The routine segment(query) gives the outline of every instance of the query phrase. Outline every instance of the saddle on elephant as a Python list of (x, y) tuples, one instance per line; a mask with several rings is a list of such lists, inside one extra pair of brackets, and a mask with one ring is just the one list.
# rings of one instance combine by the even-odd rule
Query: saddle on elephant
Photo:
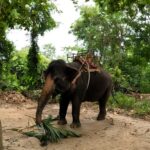
[(77, 55), (74, 59), (73, 62), (78, 62), (82, 64), (82, 70), (81, 68), (82, 71), (91, 72), (100, 72), (101, 69), (100, 68), (97, 64), (96, 66), (96, 63), (94, 63), (93, 55), (89, 53), (84, 56)]

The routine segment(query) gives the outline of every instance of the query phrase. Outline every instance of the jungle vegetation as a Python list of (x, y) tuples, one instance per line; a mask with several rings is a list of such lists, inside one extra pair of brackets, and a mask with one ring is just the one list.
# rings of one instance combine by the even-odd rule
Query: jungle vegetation
[[(91, 50), (100, 52), (100, 64), (108, 71), (112, 74), (112, 75), (116, 90), (125, 93), (129, 91), (132, 91), (140, 93), (150, 93), (150, 26), (150, 4), (148, 0), (115, 0), (117, 1), (109, 0), (93, 0), (96, 4), (93, 6), (86, 6), (78, 7), (78, 0), (72, 0), (75, 6), (80, 12), (80, 17), (70, 26), (70, 32), (74, 34), (80, 42), (78, 45), (71, 45), (63, 49), (67, 52), (75, 50), (78, 51), (84, 51)], [(57, 25), (55, 18), (51, 17), (53, 13), (59, 13), (59, 11), (53, 0), (0, 0), (0, 89), (5, 90), (7, 89), (12, 90), (20, 90), (18, 91), (38, 89), (42, 86), (43, 79), (41, 78), (42, 72), (47, 66), (50, 61), (54, 58), (55, 48), (50, 44), (45, 45), (44, 52), (40, 51), (38, 43), (38, 36), (43, 35), (46, 31), (54, 29)], [(26, 30), (30, 32), (31, 40), (31, 45), (19, 51), (15, 48), (14, 44), (6, 38), (8, 30), (17, 28)], [(85, 0), (86, 3), (89, 0)]]

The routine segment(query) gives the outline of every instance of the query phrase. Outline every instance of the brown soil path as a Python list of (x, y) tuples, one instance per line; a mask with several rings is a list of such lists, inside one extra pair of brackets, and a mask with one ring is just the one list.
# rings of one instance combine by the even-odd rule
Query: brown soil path
[[(36, 103), (32, 102), (26, 102), (20, 105), (8, 104), (7, 103), (0, 106), (0, 120), (2, 121), (3, 131), (3, 140), (5, 150), (150, 150), (150, 122), (139, 119), (124, 116), (116, 114), (108, 113), (106, 120), (97, 122), (96, 119), (97, 111), (98, 107), (92, 104), (87, 103), (83, 104), (81, 111), (81, 119), (82, 127), (75, 130), (83, 135), (79, 138), (73, 138), (63, 139), (59, 142), (54, 144), (50, 143), (45, 147), (41, 147), (39, 141), (35, 138), (28, 137), (19, 133), (15, 131), (9, 130), (7, 129), (14, 128), (24, 128), (33, 124), (34, 120), (27, 116), (35, 116)], [(56, 116), (58, 112), (58, 104), (50, 104), (45, 107), (44, 113), (44, 117), (49, 114)], [(71, 122), (71, 108), (70, 106), (67, 115), (68, 125), (65, 126), (65, 128), (70, 128), (69, 125)]]

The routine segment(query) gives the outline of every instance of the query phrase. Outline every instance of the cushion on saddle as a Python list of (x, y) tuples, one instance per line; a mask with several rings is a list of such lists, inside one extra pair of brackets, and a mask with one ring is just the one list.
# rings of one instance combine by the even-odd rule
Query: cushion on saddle
[(77, 55), (73, 61), (74, 62), (79, 62), (82, 66), (82, 71), (86, 71), (95, 72), (95, 71), (100, 72), (100, 67), (99, 67), (92, 61), (88, 59), (78, 56)]

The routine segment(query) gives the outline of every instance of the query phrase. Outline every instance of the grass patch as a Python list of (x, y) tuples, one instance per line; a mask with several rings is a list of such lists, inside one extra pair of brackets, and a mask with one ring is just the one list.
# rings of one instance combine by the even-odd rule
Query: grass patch
[(136, 102), (135, 98), (131, 97), (128, 96), (120, 92), (117, 92), (114, 96), (114, 100), (113, 97), (111, 97), (108, 103), (109, 107), (114, 108), (119, 108), (127, 110), (130, 110), (134, 108), (134, 105)]
[(128, 96), (122, 93), (118, 92), (119, 93), (116, 93), (114, 97), (116, 99), (114, 100), (111, 96), (109, 101), (108, 104), (108, 108), (111, 109), (117, 108), (124, 109), (126, 111), (128, 111), (133, 110), (133, 114), (140, 115), (138, 116), (150, 115), (150, 101), (146, 100), (139, 100), (139, 101), (134, 98), (135, 97)]
[(135, 114), (142, 116), (146, 115), (150, 115), (150, 101), (146, 100), (144, 101), (137, 101), (134, 106)]

